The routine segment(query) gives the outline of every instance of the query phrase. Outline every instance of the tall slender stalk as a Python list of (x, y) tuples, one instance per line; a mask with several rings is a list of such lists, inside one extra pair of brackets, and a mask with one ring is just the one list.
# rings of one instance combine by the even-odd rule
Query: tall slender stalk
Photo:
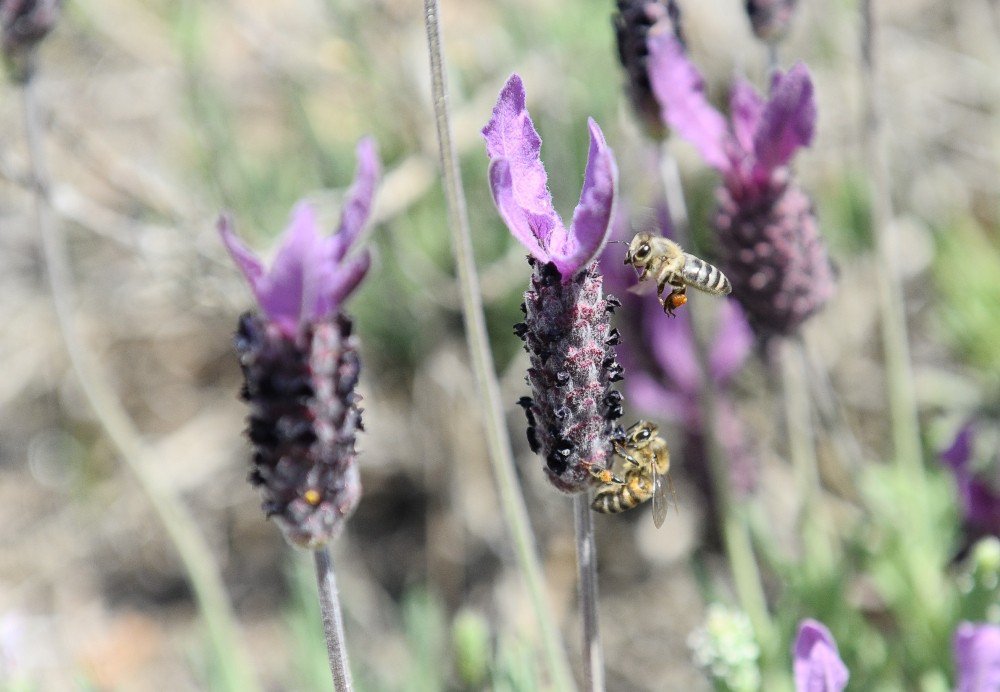
[(227, 689), (237, 691), (260, 689), (252, 673), (253, 668), (241, 642), (226, 591), (212, 550), (201, 533), (195, 520), (177, 496), (149, 470), (149, 451), (139, 432), (100, 371), (100, 367), (83, 345), (74, 325), (73, 316), (74, 293), (67, 250), (62, 236), (55, 227), (49, 201), (50, 181), (44, 157), (41, 126), (36, 99), (34, 79), (30, 77), (21, 88), (26, 136), (32, 174), (37, 232), (41, 240), (52, 298), (59, 328), (68, 356), (82, 391), (108, 437), (139, 484), (160, 520), (180, 558), (193, 591)]
[[(768, 610), (759, 570), (753, 550), (748, 526), (738, 511), (731, 488), (729, 468), (716, 436), (716, 403), (710, 377), (703, 325), (696, 312), (692, 310), (692, 330), (695, 355), (703, 375), (700, 400), (706, 448), (709, 457), (711, 477), (718, 510), (721, 515), (723, 542), (740, 605), (751, 620), (762, 651), (771, 658), (777, 651), (777, 637)], [(672, 225), (680, 245), (691, 244), (688, 218), (679, 169), (665, 142), (659, 146), (659, 167)]]
[(512, 450), (505, 424), (493, 358), (486, 330), (478, 278), (472, 246), (468, 214), (457, 155), (453, 148), (439, 25), (439, 5), (437, 0), (424, 0), (425, 22), (429, 51), (434, 107), (444, 186), (461, 298), (465, 330), (479, 394), (483, 402), (482, 414), (491, 461), (498, 486), (502, 509), (510, 531), (538, 623), (553, 685), (558, 690), (574, 689), (566, 654), (549, 600), (545, 593), (542, 572), (525, 505), (516, 475)]
[(903, 290), (898, 264), (899, 248), (898, 232), (893, 222), (889, 170), (882, 129), (882, 113), (877, 69), (875, 59), (877, 25), (874, 16), (874, 0), (860, 0), (862, 26), (861, 30), (862, 80), (865, 90), (864, 145), (866, 162), (871, 178), (872, 223), (881, 270), (875, 272), (882, 320), (881, 325), (896, 463), (913, 475), (915, 481), (923, 480), (923, 471), (919, 422), (910, 357)]
[(345, 641), (343, 622), (334, 570), (328, 549), (324, 547), (314, 551), (314, 557), (322, 620), (326, 640), (329, 662), (336, 692), (351, 692), (353, 687)]
[(605, 688), (605, 677), (603, 647), (600, 635), (597, 605), (597, 566), (592, 517), (588, 493), (578, 493), (573, 496), (573, 503), (578, 569), (579, 601), (583, 624), (583, 642), (584, 688), (593, 692), (602, 692)]

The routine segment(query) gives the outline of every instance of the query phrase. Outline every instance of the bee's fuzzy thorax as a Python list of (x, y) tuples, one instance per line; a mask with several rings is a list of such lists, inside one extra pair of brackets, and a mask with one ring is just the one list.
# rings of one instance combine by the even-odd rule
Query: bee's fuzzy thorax
[(620, 338), (608, 319), (619, 301), (603, 293), (603, 277), (593, 263), (564, 284), (554, 264), (529, 260), (535, 268), (524, 301), (525, 321), (514, 328), (523, 341), (530, 360), (527, 378), (533, 396), (520, 399), (528, 420), (528, 438), (531, 449), (544, 459), (546, 473), (556, 487), (566, 492), (579, 492), (591, 487), (591, 469), (607, 469), (610, 461), (614, 423), (622, 415), (621, 394), (611, 386), (622, 378), (614, 347)]
[(276, 520), (289, 542), (308, 548), (317, 548), (335, 537), (359, 500), (361, 491), (355, 447), (355, 434), (361, 427), (361, 413), (355, 388), (359, 375), (360, 363), (350, 320), (342, 314), (309, 324), (295, 337), (289, 337), (275, 323), (249, 313), (241, 318), (235, 341), (246, 382), (241, 396), (250, 406), (248, 434), (253, 447), (253, 468), (249, 481), (261, 488), (264, 513)]

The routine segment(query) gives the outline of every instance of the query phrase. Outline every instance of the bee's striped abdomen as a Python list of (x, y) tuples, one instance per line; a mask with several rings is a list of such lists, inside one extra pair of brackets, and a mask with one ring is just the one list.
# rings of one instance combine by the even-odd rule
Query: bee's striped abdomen
[(626, 478), (626, 482), (620, 485), (616, 485), (599, 489), (595, 496), (591, 506), (594, 511), (607, 514), (615, 514), (627, 511), (650, 499), (652, 492), (651, 482), (639, 474), (631, 473)]
[(681, 275), (683, 279), (688, 285), (709, 293), (719, 295), (725, 295), (731, 293), (731, 285), (728, 279), (718, 268), (694, 255), (685, 252), (685, 260)]

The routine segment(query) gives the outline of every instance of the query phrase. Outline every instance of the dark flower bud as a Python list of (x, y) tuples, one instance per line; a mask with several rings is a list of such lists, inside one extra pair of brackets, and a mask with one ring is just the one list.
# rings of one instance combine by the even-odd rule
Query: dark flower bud
[(653, 93), (647, 68), (648, 51), (647, 38), (652, 33), (671, 32), (683, 45), (684, 39), (680, 23), (681, 15), (677, 2), (671, 0), (617, 0), (618, 11), (613, 17), (619, 59), (626, 74), (628, 96), (637, 115), (649, 134), (656, 139), (662, 139), (666, 134), (666, 129), (660, 116), (660, 107)]
[(0, 0), (0, 30), (2, 34), (3, 51), (11, 78), (18, 82), (23, 82), (30, 78), (33, 68), (33, 55), (36, 45), (48, 34), (58, 21), (61, 11), (62, 0)]
[(759, 40), (769, 43), (775, 43), (783, 39), (787, 34), (795, 12), (797, 0), (747, 0), (745, 7), (754, 34)]

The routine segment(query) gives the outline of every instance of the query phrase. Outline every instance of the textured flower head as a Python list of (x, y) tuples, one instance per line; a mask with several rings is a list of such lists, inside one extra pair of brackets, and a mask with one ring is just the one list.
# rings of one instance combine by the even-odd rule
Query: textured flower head
[(752, 625), (748, 616), (742, 611), (729, 608), (719, 603), (710, 603), (705, 623), (689, 635), (687, 644), (692, 651), (696, 665), (704, 670), (723, 688), (737, 692), (751, 692), (760, 690), (761, 678), (759, 666), (760, 648), (755, 639)]
[(312, 549), (322, 546), (338, 533), (360, 499), (361, 490), (354, 439), (361, 426), (360, 397), (355, 391), (361, 369), (352, 322), (341, 310), (341, 303), (357, 286), (370, 266), (367, 251), (348, 256), (369, 214), (379, 167), (372, 140), (363, 140), (358, 146), (359, 170), (345, 203), (339, 230), (331, 237), (320, 235), (314, 209), (302, 203), (297, 206), (270, 271), (235, 235), (226, 217), (218, 225), (224, 243), (250, 284), (263, 314), (246, 313), (240, 320), (235, 340), (245, 381), (241, 396), (250, 407), (248, 436), (253, 446), (251, 483), (261, 489), (265, 514), (275, 520), (291, 543)]
[(366, 274), (370, 264), (370, 254), (364, 250), (348, 256), (369, 216), (380, 169), (374, 141), (366, 137), (357, 146), (358, 168), (355, 180), (347, 195), (338, 230), (329, 237), (321, 233), (315, 210), (309, 203), (299, 203), (293, 211), (290, 224), (282, 235), (282, 241), (271, 267), (266, 270), (260, 259), (236, 236), (231, 219), (227, 216), (221, 217), (218, 227), (223, 240), (232, 257), (245, 276), (263, 313), (288, 336), (294, 336), (304, 325), (336, 314), (342, 302), (358, 285)]
[(954, 652), (957, 677), (955, 691), (960, 692), (981, 692), (1000, 689), (1000, 626), (995, 624), (964, 622), (958, 626), (954, 638)]
[(940, 459), (953, 471), (966, 524), (974, 533), (1000, 535), (1000, 463), (994, 462), (981, 469), (974, 464), (975, 448), (975, 427), (970, 422), (960, 429), (950, 446), (940, 454)]
[(800, 623), (793, 649), (793, 667), (796, 692), (840, 692), (846, 687), (849, 677), (849, 672), (839, 655), (836, 643), (827, 627), (816, 620), (806, 619)]
[(501, 92), (490, 121), (482, 130), (490, 160), (489, 175), (490, 186), (497, 209), (514, 237), (542, 264), (553, 263), (565, 284), (594, 260), (606, 242), (615, 201), (617, 182), (617, 164), (600, 128), (592, 118), (588, 120), (591, 142), (581, 195), (568, 230), (554, 208), (547, 184), (547, 174), (540, 158), (541, 140), (526, 109), (524, 88), (520, 76), (513, 74)]

